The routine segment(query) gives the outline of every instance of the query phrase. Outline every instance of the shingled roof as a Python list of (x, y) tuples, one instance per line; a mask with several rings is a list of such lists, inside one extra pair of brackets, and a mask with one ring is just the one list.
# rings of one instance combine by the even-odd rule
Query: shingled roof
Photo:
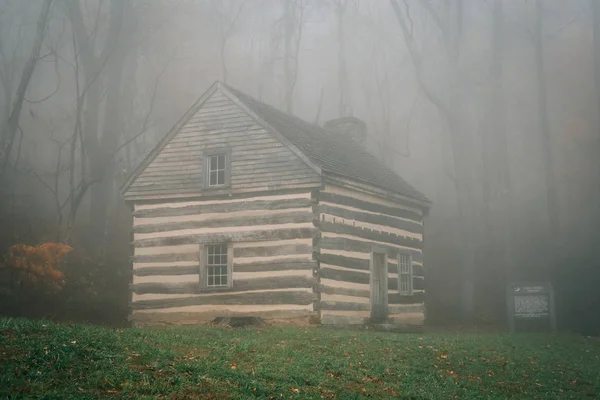
[(281, 135), (291, 142), (315, 164), (321, 168), (325, 173), (331, 173), (352, 179), (356, 179), (375, 186), (416, 200), (420, 203), (430, 203), (429, 199), (359, 144), (340, 134), (314, 124), (309, 123), (297, 117), (283, 112), (271, 106), (257, 100), (229, 86), (223, 85), (249, 109), (261, 118)]

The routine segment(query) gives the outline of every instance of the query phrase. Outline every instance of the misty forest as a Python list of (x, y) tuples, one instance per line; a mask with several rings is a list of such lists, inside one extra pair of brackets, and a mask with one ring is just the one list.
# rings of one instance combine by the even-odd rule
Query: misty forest
[(217, 79), (269, 104), (318, 125), (335, 118), (354, 115), (367, 123), (368, 150), (430, 198), (433, 204), (425, 222), (426, 324), (434, 326), (472, 325), (504, 329), (506, 322), (506, 284), (519, 281), (550, 282), (554, 288), (559, 329), (591, 335), (600, 333), (600, 21), (600, 2), (592, 0), (392, 0), (388, 1), (336, 0), (0, 0), (0, 313), (5, 316), (21, 316), (122, 326), (127, 324), (131, 262), (131, 211), (119, 191), (128, 176), (194, 102)]

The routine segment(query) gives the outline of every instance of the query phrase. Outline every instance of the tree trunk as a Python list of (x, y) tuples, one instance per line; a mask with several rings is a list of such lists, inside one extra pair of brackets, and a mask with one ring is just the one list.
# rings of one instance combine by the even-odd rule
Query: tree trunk
[[(462, 44), (463, 18), (463, 7), (462, 0), (456, 0), (452, 3), (455, 7), (455, 21), (446, 21), (442, 23), (434, 17), (442, 33), (448, 59), (448, 65), (444, 67), (447, 74), (444, 81), (448, 86), (436, 92), (425, 81), (423, 77), (421, 60), (412, 31), (408, 26), (397, 0), (390, 0), (400, 25), (412, 59), (418, 83), (430, 102), (434, 105), (446, 121), (449, 135), (454, 166), (454, 175), (453, 180), (456, 191), (461, 255), (461, 270), (462, 284), (461, 303), (462, 313), (465, 321), (470, 321), (474, 311), (475, 266), (475, 254), (478, 241), (480, 236), (477, 218), (477, 205), (474, 184), (477, 180), (470, 135), (466, 132), (463, 119), (462, 101), (460, 97), (460, 92), (463, 87), (459, 65)], [(423, 7), (432, 14), (431, 4), (423, 3)]]
[(292, 58), (292, 47), (294, 16), (294, 5), (291, 0), (284, 0), (284, 74), (285, 98), (286, 112), (291, 113), (293, 112), (293, 85)]
[[(593, 43), (594, 63), (593, 67), (596, 98), (596, 119), (595, 123), (596, 129), (596, 154), (600, 153), (600, 3), (596, 0), (590, 0), (593, 13)], [(593, 177), (592, 182), (596, 187), (591, 191), (594, 197), (592, 203), (594, 208), (592, 211), (592, 231), (590, 237), (590, 248), (595, 249), (596, 252), (600, 253), (597, 245), (599, 234), (597, 227), (600, 226), (600, 164), (597, 159), (597, 166), (596, 173)]]
[[(514, 279), (514, 273), (512, 263), (512, 249), (510, 235), (511, 227), (512, 194), (511, 189), (505, 119), (506, 114), (504, 100), (503, 75), (504, 43), (504, 35), (503, 0), (494, 0), (492, 16), (492, 58), (490, 68), (490, 86), (488, 96), (488, 105), (486, 125), (483, 131), (482, 142), (483, 179), (482, 180), (485, 228), (483, 238), (484, 242), (480, 261), (482, 277), (486, 284), (481, 287), (487, 291), (491, 289), (498, 291), (496, 297), (500, 298), (504, 297), (504, 286), (498, 283)], [(499, 302), (492, 307), (502, 307), (503, 303)], [(501, 312), (504, 308), (500, 308), (492, 311)]]
[(31, 52), (23, 70), (13, 105), (7, 120), (2, 126), (0, 133), (0, 177), (3, 177), (6, 169), (8, 165), (13, 144), (19, 126), (19, 122), (26, 91), (30, 82), (38, 60), (48, 21), (51, 6), (53, 0), (45, 0), (42, 7), (37, 23), (37, 29), (36, 34)]
[(534, 37), (535, 43), (535, 64), (537, 84), (538, 115), (542, 145), (542, 153), (544, 168), (544, 178), (546, 186), (547, 206), (547, 216), (549, 224), (549, 235), (557, 235), (560, 233), (559, 222), (559, 208), (556, 187), (553, 147), (552, 138), (548, 118), (547, 91), (545, 73), (545, 67), (543, 35), (544, 18), (543, 13), (543, 0), (536, 0), (536, 14), (535, 33)]
[[(97, 51), (91, 44), (98, 40), (97, 29), (89, 32), (85, 25), (80, 2), (71, 0), (69, 9), (75, 37), (78, 44), (77, 56), (82, 65), (85, 86), (80, 95), (85, 97), (85, 106), (83, 112), (82, 144), (85, 157), (89, 162), (90, 178), (82, 176), (84, 184), (78, 196), (79, 200), (86, 195), (89, 187), (91, 192), (90, 225), (90, 237), (96, 249), (101, 249), (105, 238), (108, 204), (112, 198), (114, 173), (113, 153), (116, 148), (120, 133), (123, 128), (120, 118), (124, 105), (120, 95), (124, 62), (126, 56), (127, 40), (123, 34), (125, 10), (131, 7), (131, 3), (118, 0), (111, 0), (110, 5), (109, 26), (106, 39), (98, 56)], [(74, 210), (68, 223), (72, 225), (76, 210)], [(106, 86), (106, 100), (101, 98)], [(104, 106), (104, 115), (100, 114)]]
[[(133, 65), (127, 62), (127, 56), (136, 54), (131, 47), (131, 42), (122, 31), (119, 37), (119, 44), (112, 50), (111, 57), (106, 69), (105, 79), (106, 95), (104, 115), (104, 120), (102, 124), (102, 134), (99, 140), (99, 147), (92, 157), (92, 174), (98, 179), (98, 183), (91, 187), (91, 216), (92, 238), (97, 241), (98, 249), (102, 251), (106, 246), (109, 218), (109, 208), (114, 196), (115, 176), (114, 154), (117, 148), (124, 126), (124, 115), (129, 105), (124, 100), (123, 86), (127, 84), (123, 79), (126, 67)], [(120, 27), (125, 14), (129, 16), (130, 3), (119, 0), (113, 0), (111, 7), (111, 14)]]
[(339, 117), (344, 117), (346, 113), (346, 91), (347, 87), (346, 58), (346, 54), (344, 30), (344, 15), (347, 0), (338, 0), (337, 9), (338, 46), (338, 78), (339, 98), (338, 111)]

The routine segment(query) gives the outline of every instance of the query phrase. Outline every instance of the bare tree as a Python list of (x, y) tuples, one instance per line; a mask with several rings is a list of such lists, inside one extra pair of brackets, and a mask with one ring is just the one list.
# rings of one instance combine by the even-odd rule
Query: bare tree
[(366, 132), (368, 136), (377, 147), (378, 153), (385, 164), (393, 168), (395, 156), (408, 158), (411, 154), (410, 147), (410, 142), (411, 126), (420, 97), (420, 89), (417, 93), (405, 119), (403, 137), (404, 135), (404, 145), (402, 150), (397, 149), (396, 143), (397, 139), (396, 135), (392, 135), (392, 120), (393, 102), (391, 94), (391, 83), (388, 71), (388, 63), (384, 61), (383, 72), (380, 71), (379, 62), (375, 54), (369, 60), (374, 66), (373, 77), (375, 81), (375, 105), (373, 105), (372, 82), (367, 80), (363, 82), (363, 90), (367, 108), (371, 116), (372, 120), (376, 121), (380, 134), (376, 136), (370, 132)]
[[(111, 0), (109, 12), (109, 22), (106, 32), (106, 38), (99, 51), (96, 44), (100, 39), (100, 16), (102, 12), (102, 3), (98, 4), (98, 10), (93, 25), (88, 27), (79, 1), (71, 0), (69, 4), (69, 14), (73, 32), (73, 39), (77, 69), (75, 78), (78, 83), (80, 79), (79, 70), (83, 76), (83, 89), (76, 94), (79, 101), (74, 133), (71, 145), (71, 162), (72, 170), (70, 179), (71, 191), (77, 193), (71, 204), (71, 226), (83, 198), (87, 193), (88, 189), (92, 189), (91, 204), (91, 226), (98, 230), (94, 237), (104, 238), (106, 222), (106, 212), (111, 190), (114, 184), (112, 178), (112, 153), (116, 147), (120, 131), (115, 125), (119, 123), (122, 104), (118, 95), (120, 88), (124, 58), (126, 56), (124, 38), (122, 32), (124, 13), (131, 3)], [(75, 185), (74, 154), (78, 139), (80, 141), (81, 185)], [(103, 106), (104, 83), (108, 84), (106, 101)], [(89, 163), (89, 178), (87, 178), (86, 162)], [(105, 124), (100, 120), (103, 108)]]
[(462, 281), (462, 310), (465, 318), (471, 318), (474, 311), (474, 287), (475, 257), (478, 235), (476, 198), (473, 185), (476, 179), (471, 139), (464, 125), (461, 106), (460, 91), (463, 86), (459, 65), (462, 41), (463, 23), (463, 0), (444, 2), (441, 14), (433, 2), (419, 2), (425, 14), (434, 22), (442, 43), (446, 64), (443, 69), (445, 86), (436, 90), (425, 77), (423, 56), (419, 49), (414, 31), (414, 24), (410, 12), (409, 0), (404, 0), (402, 9), (397, 0), (390, 0), (413, 64), (417, 81), (426, 98), (434, 105), (446, 123), (446, 129), (450, 139), (454, 170), (452, 178), (456, 192), (460, 234)]
[(346, 115), (347, 89), (348, 81), (347, 83), (346, 49), (345, 26), (345, 21), (344, 19), (346, 10), (350, 0), (336, 0), (335, 7), (337, 26), (338, 54), (338, 89), (339, 93), (338, 110), (339, 117), (342, 117)]
[(245, 3), (245, 0), (240, 0), (231, 1), (225, 0), (212, 0), (210, 4), (216, 15), (218, 20), (219, 38), (219, 55), (221, 70), (221, 78), (223, 82), (227, 83), (229, 73), (227, 68), (226, 55), (225, 51), (228, 42), (234, 32), (237, 22)]
[[(19, 122), (27, 88), (28, 88), (37, 63), (39, 59), (40, 52), (46, 31), (51, 7), (53, 0), (44, 0), (37, 23), (37, 30), (31, 51), (28, 59), (23, 69), (14, 100), (11, 105), (7, 120), (2, 122), (0, 133), (0, 177), (3, 176), (9, 162), (10, 155), (16, 134), (19, 128)], [(4, 89), (10, 92), (11, 88), (7, 82)]]
[(284, 10), (283, 20), (284, 28), (284, 83), (285, 89), (284, 94), (286, 111), (293, 114), (294, 102), (294, 93), (298, 75), (299, 67), (299, 53), (303, 30), (306, 5), (306, 0), (283, 0)]
[(555, 172), (552, 135), (549, 124), (547, 88), (545, 73), (544, 40), (544, 8), (542, 0), (535, 0), (536, 16), (534, 38), (535, 62), (535, 69), (537, 84), (538, 118), (540, 130), (540, 136), (542, 144), (542, 153), (544, 168), (544, 179), (546, 186), (547, 208), (547, 217), (551, 234), (556, 234), (560, 232), (559, 225), (559, 208), (557, 194)]
[(486, 236), (485, 244), (481, 250), (482, 255), (481, 264), (489, 266), (485, 270), (489, 279), (495, 279), (499, 275), (501, 279), (513, 276), (512, 266), (511, 223), (512, 197), (506, 133), (506, 114), (504, 101), (503, 74), (505, 54), (504, 49), (504, 29), (503, 0), (494, 0), (492, 14), (492, 54), (489, 73), (489, 83), (486, 120), (482, 135), (482, 149), (483, 177), (482, 181), (484, 208), (483, 218), (486, 224), (484, 232)]
[[(593, 30), (593, 50), (594, 60), (593, 65), (596, 101), (595, 125), (596, 131), (596, 151), (600, 151), (600, 2), (594, 0), (590, 0), (593, 18), (592, 22)], [(594, 191), (595, 197), (593, 204), (595, 204), (592, 215), (592, 222), (596, 227), (600, 222), (600, 161), (596, 161), (597, 169), (594, 175), (596, 182), (596, 186)], [(590, 241), (593, 249), (597, 247), (598, 239), (599, 235), (596, 230), (592, 230), (595, 234), (591, 235)]]

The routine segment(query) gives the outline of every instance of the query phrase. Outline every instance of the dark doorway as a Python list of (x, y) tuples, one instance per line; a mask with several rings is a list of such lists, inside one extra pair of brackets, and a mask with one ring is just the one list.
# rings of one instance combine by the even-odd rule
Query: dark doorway
[(387, 272), (386, 263), (387, 265), (386, 253), (382, 252), (373, 252), (371, 256), (370, 281), (371, 285), (371, 322), (382, 322), (387, 319), (388, 311), (388, 291)]

